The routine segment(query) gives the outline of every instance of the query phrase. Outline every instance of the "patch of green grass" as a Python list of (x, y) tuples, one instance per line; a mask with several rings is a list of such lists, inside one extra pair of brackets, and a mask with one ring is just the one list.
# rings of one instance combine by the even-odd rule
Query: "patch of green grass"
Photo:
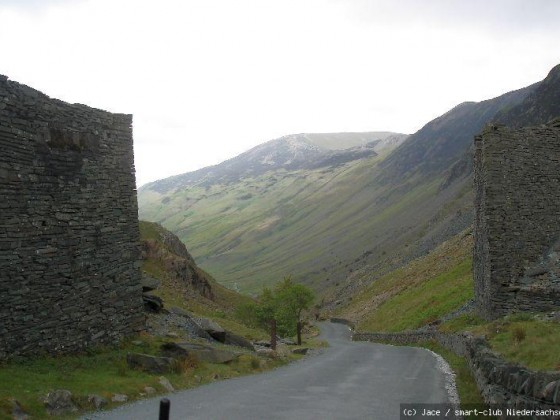
[(144, 221), (139, 221), (139, 225), (140, 235), (143, 239), (159, 240), (160, 236), (161, 227), (155, 223)]
[(556, 322), (543, 321), (537, 314), (525, 313), (517, 313), (489, 322), (482, 319), (472, 314), (464, 314), (439, 326), (441, 332), (452, 332), (469, 331), (475, 335), (486, 337), (491, 348), (498, 353), (505, 359), (536, 370), (560, 370), (560, 356), (556, 350), (560, 345), (560, 324)]
[(383, 303), (375, 310), (364, 318), (358, 325), (358, 329), (362, 331), (400, 331), (410, 329), (414, 329), (427, 324), (456, 309), (473, 297), (473, 285), (471, 269), (472, 261), (469, 257), (456, 266), (445, 272), (421, 283), (406, 287), (391, 298)]
[[(160, 376), (129, 368), (126, 363), (126, 352), (138, 352), (150, 354), (157, 354), (163, 339), (157, 339), (144, 335), (136, 338), (142, 341), (143, 345), (134, 345), (130, 339), (118, 347), (101, 347), (80, 355), (49, 357), (44, 357), (8, 362), (0, 365), (0, 418), (11, 418), (11, 399), (15, 398), (32, 418), (47, 418), (48, 416), (41, 400), (48, 392), (58, 389), (66, 389), (72, 392), (74, 400), (79, 403), (82, 412), (93, 410), (86, 401), (89, 394), (101, 395), (110, 401), (112, 394), (127, 394), (130, 402), (142, 397), (144, 387), (151, 386), (161, 393), (166, 392), (159, 383)], [(254, 354), (243, 354), (236, 360), (227, 364), (212, 364), (206, 363), (184, 364), (185, 369), (180, 372), (165, 374), (176, 389), (190, 388), (219, 379), (229, 378), (270, 369), (280, 366), (297, 357), (269, 360), (259, 360)], [(113, 407), (117, 404), (110, 402), (107, 408)]]
[(488, 322), (472, 313), (466, 313), (468, 314), (463, 314), (457, 317), (443, 323), (439, 327), (440, 332), (455, 333), (472, 329), (474, 327), (482, 325)]
[(560, 355), (557, 350), (560, 346), (560, 324), (556, 322), (549, 322), (530, 317), (525, 314), (503, 318), (484, 325), (472, 328), (473, 332), (486, 336), (492, 349), (500, 354), (507, 360), (518, 363), (532, 369), (539, 370), (560, 370)]

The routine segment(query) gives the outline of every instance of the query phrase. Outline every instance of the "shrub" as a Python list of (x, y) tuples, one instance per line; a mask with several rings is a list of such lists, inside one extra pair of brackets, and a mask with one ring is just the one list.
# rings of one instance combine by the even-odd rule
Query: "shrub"
[(199, 366), (199, 362), (194, 355), (188, 355), (188, 356), (177, 359), (173, 362), (172, 367), (172, 372), (179, 374), (183, 374), (189, 371), (189, 370), (193, 370)]
[(252, 356), (250, 360), (250, 366), (252, 369), (256, 369), (260, 368), (260, 359), (257, 357)]
[(526, 332), (524, 327), (518, 325), (513, 328), (512, 332), (512, 336), (514, 340), (514, 342), (519, 343), (525, 339), (526, 337)]

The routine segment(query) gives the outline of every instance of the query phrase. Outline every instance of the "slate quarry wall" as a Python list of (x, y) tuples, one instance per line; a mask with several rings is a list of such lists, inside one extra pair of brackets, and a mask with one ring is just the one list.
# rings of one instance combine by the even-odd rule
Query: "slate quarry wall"
[(74, 351), (96, 343), (112, 342), (143, 327), (144, 320), (139, 267), (139, 235), (132, 138), (132, 115), (114, 114), (77, 104), (73, 105), (54, 99), (0, 75), (0, 359), (40, 353), (61, 353)]
[(475, 186), (474, 263), (475, 297), (478, 311), (484, 318), (491, 319), (514, 311), (547, 311), (560, 309), (560, 120), (556, 119), (547, 125), (517, 129), (493, 125), (487, 126), (481, 135), (475, 138), (474, 182)]

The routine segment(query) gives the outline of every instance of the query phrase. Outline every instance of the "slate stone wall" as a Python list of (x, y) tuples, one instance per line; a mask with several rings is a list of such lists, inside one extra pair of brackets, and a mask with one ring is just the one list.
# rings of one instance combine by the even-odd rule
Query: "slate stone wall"
[(139, 268), (139, 232), (133, 154), (131, 115), (114, 114), (80, 105), (73, 105), (54, 99), (0, 75), (0, 358), (46, 352), (55, 353), (74, 351), (96, 343), (112, 342), (143, 327), (144, 320)]
[(475, 186), (474, 266), (475, 296), (478, 312), (488, 320), (515, 311), (548, 311), (560, 308), (560, 267), (559, 263), (560, 241), (560, 121), (556, 120), (545, 126), (513, 129), (502, 126), (488, 126), (475, 140), (474, 182)]

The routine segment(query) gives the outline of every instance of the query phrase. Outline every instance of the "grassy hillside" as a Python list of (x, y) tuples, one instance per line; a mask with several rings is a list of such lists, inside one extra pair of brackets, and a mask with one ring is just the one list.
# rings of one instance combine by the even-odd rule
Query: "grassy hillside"
[[(410, 178), (396, 185), (376, 182), (380, 175), (378, 165), (383, 155), (338, 167), (315, 170), (270, 172), (257, 177), (243, 179), (236, 183), (205, 186), (194, 186), (164, 194), (150, 189), (139, 195), (140, 217), (160, 222), (186, 243), (198, 262), (205, 267), (227, 287), (255, 292), (291, 273), (296, 280), (324, 289), (344, 279), (356, 269), (368, 263), (391, 266), (417, 252), (424, 238), (436, 233), (427, 223), (438, 217), (442, 227), (452, 225), (455, 219), (462, 219), (469, 214), (457, 214), (469, 201), (469, 190), (459, 182), (442, 191), (440, 186), (444, 178)], [(405, 250), (403, 243), (411, 246)]]
[[(472, 192), (469, 159), (464, 159), (475, 134), (501, 110), (519, 104), (536, 86), (531, 86), (484, 102), (462, 104), (427, 124), (400, 144), (396, 143), (378, 154), (353, 160), (337, 160), (336, 164), (318, 167), (305, 165), (290, 170), (292, 159), (311, 162), (319, 151), (311, 147), (305, 134), (291, 136), (259, 146), (235, 158), (214, 167), (150, 184), (139, 191), (140, 218), (158, 222), (178, 235), (189, 247), (196, 259), (228, 287), (252, 293), (290, 274), (298, 281), (314, 286), (319, 291), (330, 289), (344, 290), (345, 283), (361, 281), (364, 285), (374, 278), (426, 253), (445, 240), (469, 226), (472, 221)], [(329, 145), (341, 135), (321, 135), (321, 141)], [(281, 166), (267, 166), (269, 162), (284, 162)], [(353, 141), (359, 138), (358, 133), (353, 133)]]
[(427, 256), (416, 259), (402, 268), (395, 270), (376, 280), (355, 294), (352, 299), (335, 310), (333, 314), (352, 320), (357, 326), (357, 330), (366, 331), (399, 331), (421, 327), (460, 307), (473, 297), (472, 264), (472, 235), (467, 231), (443, 243)]

